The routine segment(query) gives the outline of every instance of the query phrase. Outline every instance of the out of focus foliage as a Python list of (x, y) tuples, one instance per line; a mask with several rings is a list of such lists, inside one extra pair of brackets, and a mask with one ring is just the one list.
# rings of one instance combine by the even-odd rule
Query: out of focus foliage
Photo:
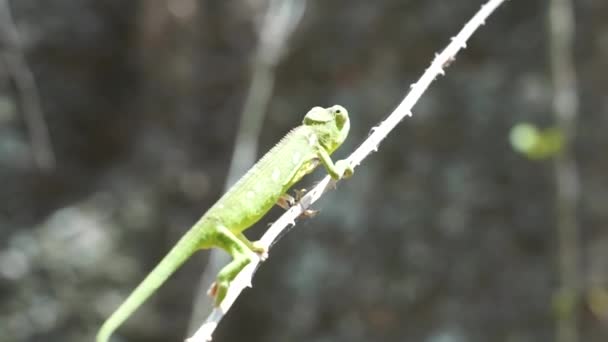
[(532, 124), (528, 123), (519, 123), (512, 128), (509, 137), (511, 144), (515, 150), (523, 154), (532, 159), (544, 159), (554, 156), (562, 150), (564, 138), (562, 132), (556, 128), (549, 128), (544, 130), (540, 130)]
[[(32, 162), (22, 106), (10, 71), (0, 62), (0, 341), (90, 341), (98, 326), (188, 228), (221, 194), (245, 95), (251, 75), (251, 61), (264, 2), (252, 0), (72, 1), (10, 0), (29, 66), (34, 74), (58, 165), (52, 172), (38, 171)], [(554, 341), (555, 327), (554, 297), (558, 288), (553, 166), (523, 158), (509, 143), (510, 129), (521, 122), (535, 122), (540, 127), (552, 127), (551, 87), (547, 64), (546, 1), (510, 1), (496, 12), (416, 106), (413, 113), (353, 175), (318, 204), (319, 216), (302, 222), (276, 246), (249, 289), (219, 328), (215, 341), (423, 341), (427, 342)], [(481, 5), (482, 1), (311, 0), (276, 72), (276, 85), (260, 138), (261, 154), (294, 126), (311, 106), (343, 104), (352, 115), (352, 136), (335, 155), (340, 158), (353, 149), (397, 103), (438, 52)], [(576, 54), (581, 110), (574, 150), (582, 177), (580, 219), (584, 265), (580, 265), (584, 295), (578, 313), (583, 342), (605, 342), (608, 329), (608, 177), (608, 101), (604, 89), (608, 89), (606, 0), (577, 1)], [(123, 341), (181, 341), (185, 336), (193, 299), (208, 254), (203, 252), (185, 265), (120, 331)], [(523, 137), (524, 152), (533, 150), (549, 131), (528, 127)], [(249, 235), (254, 238), (280, 211), (275, 211)], [(313, 175), (302, 186), (315, 182)]]

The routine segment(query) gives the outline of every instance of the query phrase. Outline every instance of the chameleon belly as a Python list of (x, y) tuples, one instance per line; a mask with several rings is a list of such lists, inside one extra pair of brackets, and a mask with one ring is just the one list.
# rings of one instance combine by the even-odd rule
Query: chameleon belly
[(237, 190), (229, 190), (208, 212), (205, 216), (212, 220), (217, 221), (235, 233), (239, 233), (259, 221), (276, 203), (280, 196), (284, 194), (292, 185), (314, 169), (316, 156), (315, 146), (309, 143), (316, 140), (315, 133), (306, 126), (300, 126), (291, 131), (247, 172), (232, 188)]

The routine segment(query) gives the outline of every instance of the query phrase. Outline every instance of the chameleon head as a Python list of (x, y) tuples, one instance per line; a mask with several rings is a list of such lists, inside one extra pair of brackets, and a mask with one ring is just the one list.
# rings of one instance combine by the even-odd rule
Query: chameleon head
[(349, 133), (350, 123), (348, 113), (346, 109), (339, 105), (335, 105), (327, 108), (318, 107), (314, 107), (304, 116), (303, 124), (310, 127), (319, 139), (319, 143), (330, 153), (336, 150), (344, 141)]

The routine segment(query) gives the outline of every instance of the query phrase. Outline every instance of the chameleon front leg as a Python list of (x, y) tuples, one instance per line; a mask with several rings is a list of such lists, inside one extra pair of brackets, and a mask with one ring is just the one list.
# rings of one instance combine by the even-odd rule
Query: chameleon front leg
[(347, 160), (339, 160), (334, 164), (326, 150), (320, 147), (317, 151), (317, 155), (321, 162), (324, 166), (331, 177), (336, 180), (343, 178), (349, 178), (354, 172), (352, 168)]
[[(247, 245), (244, 241), (225, 227), (221, 225), (217, 227), (217, 235), (215, 239), (215, 245), (227, 251), (234, 259), (220, 271), (215, 282), (208, 291), (209, 296), (215, 297), (215, 306), (219, 306), (226, 295), (228, 287), (234, 279), (248, 264), (254, 260), (253, 252), (255, 251)], [(256, 248), (250, 241), (249, 243)]]

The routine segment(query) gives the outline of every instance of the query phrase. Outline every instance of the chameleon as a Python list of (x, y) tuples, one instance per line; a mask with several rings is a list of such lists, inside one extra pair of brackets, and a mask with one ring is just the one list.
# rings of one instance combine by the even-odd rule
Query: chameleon
[(277, 203), (284, 208), (288, 190), (305, 175), (310, 173), (321, 163), (333, 179), (349, 178), (354, 171), (347, 160), (340, 160), (334, 163), (330, 156), (344, 141), (349, 133), (350, 123), (347, 110), (343, 106), (336, 105), (327, 108), (314, 107), (305, 115), (302, 124), (292, 129), (234, 184), (180, 239), (168, 253), (103, 324), (96, 337), (97, 342), (107, 342), (116, 329), (121, 325), (188, 259), (197, 251), (215, 247), (223, 249), (232, 256), (232, 261), (221, 269), (209, 292), (214, 299), (214, 306), (219, 306), (224, 298), (231, 282), (244, 267), (257, 258), (264, 259), (267, 255), (266, 247), (257, 241), (252, 243), (242, 232), (255, 224)]

